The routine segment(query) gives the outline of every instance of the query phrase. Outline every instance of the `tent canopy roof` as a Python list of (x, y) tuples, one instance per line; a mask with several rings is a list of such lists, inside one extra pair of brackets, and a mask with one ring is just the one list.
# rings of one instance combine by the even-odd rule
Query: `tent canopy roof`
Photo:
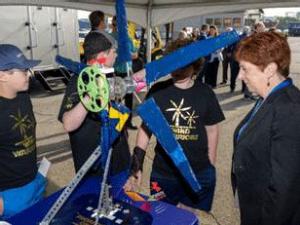
[[(292, 0), (283, 1), (285, 0), (184, 0), (186, 1), (178, 0), (126, 0), (127, 15), (128, 19), (137, 23), (145, 27), (147, 26), (147, 15), (150, 15), (151, 26), (159, 25), (185, 18), (200, 15), (229, 12), (250, 9), (284, 7), (300, 7), (300, 1), (298, 0), (290, 1)], [(32, 5), (51, 6), (85, 10), (89, 11), (96, 10), (101, 10), (106, 13), (114, 15), (115, 11), (114, 6), (116, 1), (112, 0), (1, 0), (0, 5)], [(150, 14), (146, 13), (150, 11)]]

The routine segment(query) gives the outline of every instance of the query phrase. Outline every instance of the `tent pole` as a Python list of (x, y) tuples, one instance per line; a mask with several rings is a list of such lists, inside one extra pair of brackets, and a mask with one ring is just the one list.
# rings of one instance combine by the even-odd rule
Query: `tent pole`
[(149, 0), (148, 4), (147, 13), (147, 25), (146, 29), (147, 35), (147, 54), (146, 52), (147, 58), (147, 62), (151, 62), (151, 50), (152, 34), (152, 30), (151, 26), (152, 22), (151, 19), (152, 21), (152, 0)]

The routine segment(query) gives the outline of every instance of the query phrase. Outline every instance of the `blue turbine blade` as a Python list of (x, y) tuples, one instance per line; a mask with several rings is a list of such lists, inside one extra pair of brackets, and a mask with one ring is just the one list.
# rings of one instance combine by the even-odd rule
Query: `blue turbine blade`
[(63, 66), (74, 73), (79, 75), (82, 70), (87, 67), (87, 65), (83, 63), (80, 63), (64, 57), (57, 54), (55, 59), (57, 63)]
[(232, 32), (227, 32), (220, 35), (214, 38), (210, 38), (205, 40), (200, 40), (193, 43), (185, 47), (179, 49), (167, 55), (160, 59), (147, 64), (145, 65), (146, 71), (146, 81), (148, 86), (160, 78), (172, 72), (189, 64), (202, 57), (207, 56), (212, 53), (221, 48), (231, 45), (239, 40), (239, 34), (235, 31), (230, 31)]
[(153, 98), (150, 98), (142, 104), (137, 108), (137, 112), (147, 126), (156, 137), (159, 142), (169, 156), (180, 172), (181, 174), (186, 180), (191, 187), (196, 193), (201, 190), (201, 186), (197, 180), (195, 175), (187, 159), (181, 146), (175, 138), (171, 129), (167, 121), (163, 115), (159, 108), (156, 104)]
[(126, 62), (130, 62), (131, 60), (131, 55), (129, 47), (129, 39), (127, 27), (127, 18), (124, 0), (117, 0), (116, 3), (116, 16), (117, 22), (118, 38), (118, 47), (117, 51), (118, 55), (117, 61), (121, 63)]

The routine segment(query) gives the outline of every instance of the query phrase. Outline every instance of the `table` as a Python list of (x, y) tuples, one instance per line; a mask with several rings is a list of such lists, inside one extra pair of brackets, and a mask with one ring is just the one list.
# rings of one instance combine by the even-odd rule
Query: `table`
[[(192, 213), (169, 204), (159, 201), (149, 201), (150, 207), (149, 212), (153, 219), (152, 225), (196, 225), (200, 224), (196, 216)], [(58, 197), (62, 190), (54, 193), (48, 197), (42, 200), (33, 206), (27, 209), (16, 215), (7, 221), (13, 225), (37, 225), (41, 221), (55, 201)], [(100, 183), (99, 178), (93, 177), (83, 180), (75, 190), (62, 208), (59, 213), (64, 210), (65, 205), (77, 199), (81, 196), (95, 195), (99, 193), (100, 187)], [(141, 205), (141, 202), (135, 202), (134, 205), (139, 206)], [(98, 201), (98, 198), (94, 200)], [(76, 212), (73, 213), (76, 214)]]

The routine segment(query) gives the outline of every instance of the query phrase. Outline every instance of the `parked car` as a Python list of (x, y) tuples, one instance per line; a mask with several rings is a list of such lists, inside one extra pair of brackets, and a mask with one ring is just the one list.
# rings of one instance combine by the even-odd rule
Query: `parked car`
[(300, 22), (292, 22), (294, 23), (289, 23), (288, 26), (288, 30), (289, 36), (300, 36)]

